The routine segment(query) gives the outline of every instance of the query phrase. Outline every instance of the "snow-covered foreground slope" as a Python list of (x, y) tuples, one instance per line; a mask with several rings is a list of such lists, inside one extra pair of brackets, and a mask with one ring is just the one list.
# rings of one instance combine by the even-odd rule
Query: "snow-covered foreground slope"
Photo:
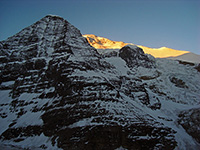
[(105, 54), (99, 54), (96, 49), (90, 46), (86, 39), (82, 37), (80, 31), (62, 18), (54, 16), (47, 16), (31, 26), (26, 28), (17, 34), (0, 43), (0, 84), (0, 141), (0, 148), (21, 149), (25, 148), (34, 149), (150, 149), (197, 149), (200, 147), (199, 142), (199, 126), (200, 122), (199, 118), (200, 90), (200, 76), (198, 63), (192, 66), (188, 64), (166, 59), (156, 59), (149, 55), (144, 54), (143, 50), (135, 46), (126, 46), (118, 51)]

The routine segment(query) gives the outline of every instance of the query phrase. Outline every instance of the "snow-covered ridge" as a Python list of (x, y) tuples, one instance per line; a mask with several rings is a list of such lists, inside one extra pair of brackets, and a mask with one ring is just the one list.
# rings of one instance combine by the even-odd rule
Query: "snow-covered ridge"
[(97, 49), (119, 49), (125, 46), (126, 45), (128, 44), (120, 41), (113, 41), (109, 39), (102, 37), (98, 37), (94, 35), (90, 34), (86, 34), (88, 35), (83, 35), (83, 37), (85, 37), (90, 44)]
[(130, 47), (128, 48), (134, 49), (139, 48), (135, 45), (129, 45), (131, 44), (124, 46), (126, 47)]
[[(103, 49), (101, 50), (108, 49), (120, 49), (125, 46), (128, 45), (136, 45), (134, 44), (130, 43), (126, 43), (119, 41), (113, 41), (109, 39), (103, 37), (99, 37), (95, 35), (91, 34), (85, 34), (87, 35), (82, 35), (87, 38), (88, 42), (94, 47), (97, 49)], [(140, 45), (137, 45), (139, 47), (143, 49), (145, 53), (149, 54), (157, 58), (175, 57), (185, 54), (189, 53), (189, 51), (177, 50), (166, 47), (156, 48), (152, 48)]]

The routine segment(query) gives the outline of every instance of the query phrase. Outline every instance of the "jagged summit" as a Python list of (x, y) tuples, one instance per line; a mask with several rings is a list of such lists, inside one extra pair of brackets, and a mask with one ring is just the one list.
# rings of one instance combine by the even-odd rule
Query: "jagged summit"
[[(24, 29), (15, 35), (0, 43), (0, 49), (1, 47), (0, 53), (4, 55), (6, 56), (4, 57), (10, 56), (9, 59), (19, 60), (23, 60), (23, 58), (42, 57), (48, 57), (54, 55), (55, 55), (56, 51), (70, 51), (74, 54), (78, 54), (77, 55), (81, 53), (87, 55), (87, 53), (92, 53), (97, 54), (97, 53), (94, 48), (91, 47), (86, 40), (81, 34), (79, 30), (68, 22), (62, 18), (57, 16), (48, 15), (43, 18), (32, 25)], [(79, 51), (77, 50), (81, 48), (85, 49), (83, 50), (85, 51)], [(72, 52), (70, 47), (74, 47), (74, 51)]]
[[(37, 37), (41, 39), (43, 39), (42, 38), (46, 33), (46, 35), (55, 34), (61, 34), (61, 31), (64, 35), (65, 34), (68, 36), (81, 36), (81, 34), (79, 30), (72, 25), (67, 21), (61, 17), (57, 16), (49, 15), (47, 15), (32, 25), (24, 29), (15, 36), (17, 36), (23, 34), (25, 34), (24, 36), (26, 36), (26, 34), (33, 34), (36, 33), (39, 35), (37, 36), (41, 35), (42, 37)], [(67, 33), (69, 34), (66, 34)]]
[(191, 64), (164, 59), (156, 59), (151, 56), (145, 54), (142, 49), (135, 46), (126, 46), (108, 55), (99, 54), (97, 50), (90, 45), (87, 40), (83, 37), (78, 29), (62, 18), (57, 16), (48, 15), (32, 25), (24, 29), (17, 34), (0, 43), (0, 149), (58, 149), (71, 150), (75, 149), (100, 150), (108, 149), (112, 150), (121, 149), (184, 149), (199, 149), (199, 135), (198, 131), (200, 123), (197, 118), (199, 113), (199, 101), (200, 81), (199, 66)]
[(62, 17), (58, 15), (48, 14), (44, 17), (50, 17), (57, 18), (67, 21)]

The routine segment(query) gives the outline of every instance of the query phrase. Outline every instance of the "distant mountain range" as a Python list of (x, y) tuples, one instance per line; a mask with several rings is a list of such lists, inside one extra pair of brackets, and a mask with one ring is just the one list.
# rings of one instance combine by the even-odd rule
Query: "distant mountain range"
[[(200, 55), (195, 54), (188, 51), (178, 50), (177, 50), (170, 48), (166, 47), (156, 48), (145, 47), (147, 46), (136, 45), (141, 48), (142, 48), (145, 53), (150, 54), (156, 58), (166, 58), (175, 59), (183, 61), (186, 61), (196, 63), (200, 63)], [(99, 49), (103, 49), (101, 50), (108, 49), (120, 49), (125, 46), (128, 45), (134, 45), (136, 44), (129, 43), (125, 43), (121, 41), (113, 41), (109, 39), (103, 37), (99, 37), (95, 35), (91, 34), (85, 34), (87, 35), (83, 35), (94, 48)]]

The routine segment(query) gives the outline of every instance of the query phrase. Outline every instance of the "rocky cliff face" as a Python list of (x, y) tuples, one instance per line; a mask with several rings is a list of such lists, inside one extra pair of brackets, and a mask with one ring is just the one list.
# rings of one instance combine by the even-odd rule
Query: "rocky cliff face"
[(147, 68), (151, 68), (155, 67), (155, 65), (154, 61), (155, 60), (148, 58), (152, 56), (145, 55), (143, 50), (140, 48), (136, 46), (132, 45), (129, 45), (124, 47), (119, 50), (119, 57), (120, 57), (125, 60), (128, 66), (128, 67), (132, 68), (130, 67), (136, 67), (141, 66)]
[[(189, 110), (199, 105), (200, 75), (195, 68), (195, 66), (186, 65), (173, 61), (158, 59), (145, 55), (143, 51), (139, 47), (127, 46), (115, 54), (101, 55), (93, 48), (81, 34), (79, 30), (62, 18), (55, 16), (47, 16), (34, 24), (26, 28), (17, 34), (0, 43), (0, 85), (0, 137), (2, 146), (12, 146), (16, 148), (43, 149), (157, 149), (162, 149), (187, 148), (196, 149), (199, 145), (199, 137), (193, 132), (188, 131), (181, 120), (185, 120), (181, 114), (185, 111)], [(187, 119), (192, 117), (187, 114)], [(180, 84), (184, 84), (184, 86), (176, 86)], [(194, 125), (199, 125), (196, 121)]]

